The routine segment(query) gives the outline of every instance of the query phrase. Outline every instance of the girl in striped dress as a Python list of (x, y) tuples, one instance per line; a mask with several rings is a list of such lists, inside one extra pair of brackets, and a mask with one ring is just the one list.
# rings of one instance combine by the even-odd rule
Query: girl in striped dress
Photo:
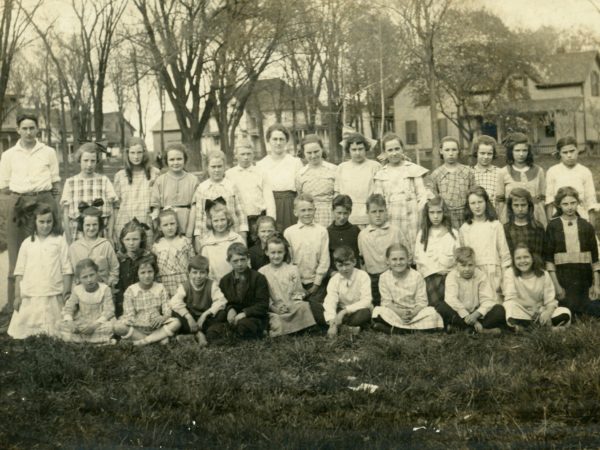
[(181, 233), (178, 223), (175, 211), (168, 209), (161, 211), (158, 217), (158, 226), (157, 239), (152, 248), (152, 252), (156, 255), (159, 272), (157, 279), (162, 283), (170, 298), (175, 294), (179, 285), (186, 282), (187, 278), (187, 269), (189, 261), (193, 256), (194, 252), (190, 240)]
[[(152, 223), (150, 213), (151, 195), (152, 187), (160, 172), (158, 168), (152, 166), (144, 140), (133, 136), (129, 143), (129, 147), (124, 154), (124, 168), (115, 174), (113, 185), (119, 202), (115, 205), (116, 215), (113, 235), (117, 240), (124, 225), (134, 218), (151, 227)], [(147, 245), (151, 245), (153, 236), (149, 235)]]
[(314, 200), (315, 210), (314, 222), (326, 227), (332, 223), (333, 219), (331, 206), (333, 198), (335, 184), (336, 166), (324, 160), (324, 148), (321, 140), (316, 134), (309, 134), (303, 140), (301, 146), (302, 151), (308, 164), (300, 169), (296, 177), (296, 187), (298, 194), (308, 194), (312, 196)]

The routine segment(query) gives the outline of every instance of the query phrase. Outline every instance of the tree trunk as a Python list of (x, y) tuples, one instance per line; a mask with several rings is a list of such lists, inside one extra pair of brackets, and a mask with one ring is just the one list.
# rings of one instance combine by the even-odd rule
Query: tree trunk
[(430, 114), (432, 140), (432, 169), (437, 168), (440, 164), (440, 155), (438, 151), (439, 146), (438, 125), (437, 121), (438, 113), (437, 100), (436, 96), (437, 88), (437, 82), (432, 67), (430, 67), (429, 80), (429, 92)]
[(67, 141), (66, 116), (65, 111), (65, 106), (64, 95), (63, 91), (62, 82), (59, 81), (60, 109), (60, 123), (61, 147), (63, 159), (64, 177), (65, 179), (69, 177), (69, 155)]
[(137, 58), (137, 54), (134, 45), (132, 55), (132, 59), (134, 72), (135, 86), (136, 107), (138, 118), (138, 129), (139, 135), (142, 139), (145, 137), (145, 133), (143, 121), (143, 115), (141, 97), (140, 84), (138, 62)]

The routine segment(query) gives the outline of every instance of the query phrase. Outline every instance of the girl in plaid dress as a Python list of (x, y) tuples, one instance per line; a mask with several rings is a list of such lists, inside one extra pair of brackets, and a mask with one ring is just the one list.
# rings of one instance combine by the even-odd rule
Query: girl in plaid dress
[(156, 260), (152, 255), (139, 260), (136, 267), (139, 281), (127, 288), (124, 298), (124, 314), (114, 326), (114, 332), (125, 340), (131, 340), (135, 346), (145, 345), (156, 342), (168, 343), (168, 338), (174, 335), (181, 325), (179, 321), (171, 316), (171, 311), (168, 294), (162, 285), (154, 281), (158, 271)]
[(386, 251), (386, 256), (389, 269), (380, 276), (379, 283), (379, 288), (381, 295), (381, 305), (374, 308), (373, 312), (374, 326), (376, 330), (392, 334), (395, 327), (404, 330), (429, 330), (440, 329), (444, 326), (442, 318), (433, 307), (428, 305), (425, 282), (422, 276), (416, 271), (410, 268), (407, 248), (400, 244), (392, 244)]
[[(113, 235), (117, 238), (125, 224), (135, 218), (151, 227), (150, 207), (152, 186), (160, 173), (159, 169), (152, 166), (144, 140), (133, 136), (130, 141), (128, 150), (123, 154), (124, 168), (115, 174), (114, 181), (114, 188), (119, 202), (115, 205), (116, 211), (115, 225)], [(152, 236), (149, 236), (148, 245), (152, 244)]]
[(58, 326), (61, 338), (67, 342), (88, 343), (108, 343), (113, 335), (114, 305), (110, 287), (99, 280), (98, 265), (91, 259), (87, 258), (79, 261), (75, 267), (75, 274), (80, 283), (74, 287), (62, 310), (63, 321)]
[(333, 220), (331, 205), (334, 193), (335, 179), (337, 168), (334, 164), (324, 161), (324, 148), (321, 140), (316, 134), (309, 134), (303, 140), (301, 146), (304, 156), (308, 164), (301, 169), (296, 176), (296, 188), (298, 195), (303, 194), (309, 194), (314, 198), (315, 214), (314, 222), (326, 227), (330, 225)]
[(65, 183), (60, 203), (63, 209), (65, 228), (65, 235), (69, 243), (76, 239), (79, 213), (79, 203), (84, 202), (91, 204), (96, 200), (103, 199), (102, 216), (106, 226), (105, 237), (112, 242), (112, 232), (114, 228), (114, 221), (113, 206), (117, 199), (113, 185), (107, 177), (95, 172), (99, 157), (97, 145), (93, 143), (85, 143), (78, 150), (76, 155), (81, 169), (80, 173), (67, 179)]
[(444, 299), (444, 289), (446, 276), (455, 264), (454, 251), (458, 246), (458, 231), (452, 228), (451, 219), (446, 203), (441, 197), (435, 197), (427, 202), (423, 210), (421, 230), (417, 236), (414, 259), (418, 271), (425, 280), (427, 290), (428, 304), (434, 307)]
[(388, 132), (381, 140), (388, 163), (374, 176), (373, 193), (382, 194), (386, 201), (390, 224), (399, 228), (406, 237), (408, 242), (410, 255), (414, 254), (414, 247), (420, 221), (420, 213), (430, 195), (425, 186), (423, 177), (427, 173), (427, 169), (404, 159), (402, 140), (396, 135)]
[(525, 243), (530, 250), (536, 255), (541, 257), (544, 245), (544, 227), (534, 218), (534, 202), (530, 192), (523, 188), (514, 188), (510, 194), (507, 203), (507, 207), (509, 222), (504, 225), (504, 229), (507, 243), (512, 256), (518, 243)]
[(185, 283), (187, 279), (187, 269), (189, 261), (194, 255), (193, 249), (189, 239), (181, 235), (177, 219), (177, 215), (173, 210), (165, 209), (159, 214), (158, 221), (159, 230), (157, 234), (157, 239), (152, 248), (152, 252), (156, 255), (159, 272), (158, 276), (158, 280), (162, 283), (171, 298), (175, 294), (179, 285)]

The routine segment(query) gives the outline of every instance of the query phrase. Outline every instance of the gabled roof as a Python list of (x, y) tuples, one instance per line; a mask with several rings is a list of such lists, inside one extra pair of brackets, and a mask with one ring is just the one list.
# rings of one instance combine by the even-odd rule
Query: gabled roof
[(584, 83), (594, 65), (600, 64), (600, 57), (597, 51), (587, 51), (583, 52), (561, 53), (547, 56), (539, 68), (540, 79), (537, 87), (550, 87), (555, 86), (578, 85)]
[[(296, 101), (300, 98), (300, 94), (295, 92), (293, 87), (280, 78), (272, 78), (268, 79), (260, 79), (255, 82), (245, 108), (249, 111), (255, 111), (260, 110), (262, 113), (276, 111), (289, 111), (300, 108), (300, 104)], [(317, 99), (319, 108), (322, 109), (323, 105)], [(242, 87), (240, 95), (245, 94), (244, 87)]]

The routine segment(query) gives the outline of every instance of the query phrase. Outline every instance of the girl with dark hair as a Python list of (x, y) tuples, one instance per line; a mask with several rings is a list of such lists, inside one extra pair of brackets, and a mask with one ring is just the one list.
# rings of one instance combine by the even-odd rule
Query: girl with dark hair
[(129, 146), (123, 154), (123, 160), (124, 168), (115, 174), (113, 185), (118, 199), (114, 230), (114, 236), (118, 237), (124, 225), (134, 218), (150, 226), (152, 222), (150, 214), (151, 194), (153, 184), (160, 174), (160, 170), (152, 165), (144, 140), (140, 138), (134, 137), (129, 140)]
[(535, 255), (541, 256), (543, 251), (544, 235), (544, 227), (534, 218), (534, 201), (529, 191), (523, 188), (514, 188), (511, 192), (508, 198), (507, 205), (508, 217), (509, 221), (504, 226), (505, 234), (511, 255), (514, 255), (515, 248), (518, 243), (525, 242)]
[(498, 296), (502, 279), (503, 271), (511, 265), (510, 253), (502, 225), (498, 220), (494, 209), (485, 190), (479, 186), (475, 186), (468, 191), (467, 202), (468, 207), (465, 214), (465, 221), (459, 231), (459, 239), (461, 246), (471, 247), (475, 253), (475, 266), (487, 275), (492, 288)]
[(68, 254), (68, 246), (60, 226), (56, 211), (52, 206), (42, 203), (35, 205), (33, 216), (35, 225), (31, 238), (24, 240), (20, 248), (14, 272), (16, 278), (15, 291), (14, 311), (8, 329), (8, 335), (16, 339), (23, 339), (30, 336), (42, 334), (53, 336), (59, 336), (57, 327), (61, 317), (62, 308), (71, 291), (72, 269)]
[(526, 135), (522, 133), (514, 133), (508, 136), (506, 143), (506, 157), (507, 165), (498, 172), (496, 192), (496, 205), (500, 222), (504, 224), (508, 222), (508, 215), (506, 207), (506, 201), (513, 188), (520, 187), (529, 191), (534, 201), (534, 218), (545, 227), (547, 222), (544, 206), (546, 191), (546, 184), (544, 170), (540, 167), (534, 164), (533, 150)]

